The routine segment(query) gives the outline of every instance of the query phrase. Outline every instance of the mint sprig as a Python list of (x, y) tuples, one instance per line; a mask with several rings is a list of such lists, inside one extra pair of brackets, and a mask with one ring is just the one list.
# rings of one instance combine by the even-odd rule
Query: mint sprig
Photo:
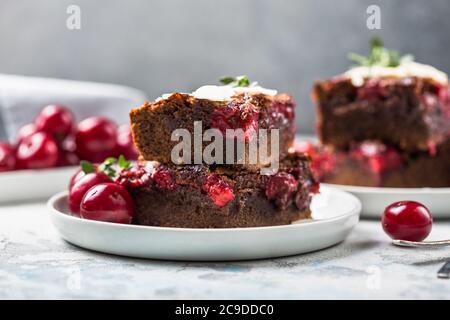
[(85, 160), (81, 160), (80, 162), (80, 166), (83, 172), (86, 174), (95, 172), (95, 168), (93, 164), (90, 162)]
[[(98, 169), (104, 173), (108, 176), (114, 179), (119, 175), (122, 170), (128, 169), (132, 167), (132, 162), (127, 160), (122, 154), (118, 158), (110, 157), (104, 160), (104, 162), (99, 165)], [(83, 166), (90, 170), (91, 166), (94, 171), (94, 165), (86, 161), (83, 161), (79, 163), (83, 167)], [(94, 172), (93, 170), (89, 172)], [(84, 169), (85, 173), (87, 173)]]
[(112, 157), (108, 157), (110, 158), (105, 159), (103, 163), (99, 165), (99, 170), (102, 171), (108, 176), (112, 178), (115, 178), (117, 175), (117, 171), (115, 167), (115, 166), (117, 163), (117, 158)]
[(231, 77), (227, 76), (228, 77), (223, 77), (219, 80), (221, 84), (226, 85), (233, 87), (249, 87), (251, 84), (247, 76), (246, 75), (242, 75), (242, 76)]
[(119, 168), (123, 170), (123, 169), (127, 169), (131, 168), (132, 164), (131, 161), (126, 160), (126, 158), (122, 155), (120, 155), (117, 162), (119, 166)]
[(403, 55), (402, 57), (398, 51), (385, 48), (382, 40), (377, 36), (373, 36), (370, 42), (370, 54), (366, 56), (354, 53), (350, 53), (348, 56), (349, 59), (354, 62), (356, 66), (365, 66), (370, 67), (374, 66), (391, 67), (398, 67), (401, 63), (414, 60), (414, 57), (411, 55)]

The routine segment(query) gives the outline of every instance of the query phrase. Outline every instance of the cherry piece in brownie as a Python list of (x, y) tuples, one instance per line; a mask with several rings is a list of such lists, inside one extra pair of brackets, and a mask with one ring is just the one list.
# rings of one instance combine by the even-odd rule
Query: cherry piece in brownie
[(370, 78), (365, 80), (363, 84), (355, 86), (348, 77), (342, 76), (328, 80), (316, 82), (313, 89), (313, 98), (316, 103), (318, 118), (318, 133), (322, 143), (332, 145), (337, 148), (344, 149), (349, 147), (352, 143), (367, 140), (378, 140), (397, 147), (404, 151), (413, 152), (420, 150), (427, 150), (443, 142), (450, 133), (450, 90), (447, 84), (439, 83), (428, 78), (413, 77), (393, 78)]
[[(177, 129), (187, 129), (191, 138), (191, 153), (190, 162), (180, 160), (177, 164), (198, 164), (194, 158), (194, 122), (201, 121), (201, 133), (208, 129), (217, 129), (221, 132), (223, 140), (223, 163), (226, 163), (226, 139), (235, 139), (226, 135), (226, 129), (241, 129), (245, 133), (240, 138), (245, 147), (245, 154), (241, 156), (237, 150), (237, 142), (235, 144), (233, 164), (239, 164), (237, 160), (241, 160), (245, 168), (256, 168), (268, 165), (277, 157), (282, 158), (287, 152), (293, 141), (295, 134), (294, 110), (295, 106), (292, 98), (286, 94), (270, 95), (257, 92), (237, 93), (228, 100), (220, 101), (196, 98), (192, 95), (176, 93), (154, 102), (149, 102), (131, 111), (130, 115), (134, 141), (143, 159), (150, 161), (157, 161), (163, 163), (172, 163), (171, 154), (174, 147), (181, 142), (171, 140), (172, 133)], [(251, 134), (255, 133), (259, 148), (258, 133), (260, 129), (279, 129), (279, 154), (270, 154), (272, 139), (268, 131), (267, 147), (268, 157), (264, 159), (258, 157), (257, 161), (249, 162), (248, 147), (250, 140), (256, 138)], [(199, 151), (203, 154), (204, 148), (212, 143), (204, 140)]]
[(294, 221), (310, 217), (310, 204), (312, 196), (318, 192), (319, 186), (310, 169), (310, 159), (302, 154), (289, 154), (280, 164), (280, 169), (276, 174), (268, 176), (259, 174), (261, 172), (222, 166), (190, 165), (181, 166), (160, 164), (155, 162), (145, 162), (140, 168), (122, 172), (118, 182), (128, 188), (134, 200), (136, 208), (135, 223), (142, 225), (194, 228), (226, 228), (266, 226), (288, 224)]

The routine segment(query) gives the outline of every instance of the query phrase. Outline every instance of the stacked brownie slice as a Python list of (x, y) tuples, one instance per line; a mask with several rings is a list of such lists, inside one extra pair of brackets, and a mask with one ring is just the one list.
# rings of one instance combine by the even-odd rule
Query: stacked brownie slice
[[(134, 141), (141, 155), (141, 167), (132, 173), (133, 177), (122, 177), (130, 182), (130, 190), (136, 205), (136, 224), (194, 228), (228, 228), (279, 225), (310, 217), (310, 204), (313, 194), (318, 192), (318, 185), (310, 169), (310, 158), (300, 153), (289, 153), (295, 134), (294, 112), (295, 104), (290, 96), (247, 83), (243, 85), (204, 86), (190, 94), (178, 93), (168, 94), (131, 111), (130, 115)], [(198, 140), (194, 133), (207, 131), (213, 129), (221, 143), (219, 149), (223, 152), (224, 160), (208, 161), (201, 157), (207, 152), (212, 141)], [(180, 143), (177, 132), (188, 133), (188, 137), (183, 136), (183, 142), (193, 142), (186, 145), (179, 157), (174, 155), (174, 151)], [(268, 135), (264, 146), (258, 135), (262, 129), (278, 129), (278, 136)], [(249, 152), (266, 148), (267, 156), (252, 159)], [(240, 130), (244, 135), (230, 136), (228, 130)], [(230, 139), (233, 144), (232, 154), (226, 162), (225, 158), (231, 151), (224, 146), (230, 145)], [(275, 171), (265, 170), (274, 164), (277, 164)], [(244, 146), (243, 151), (237, 148), (238, 143)], [(274, 144), (278, 144), (278, 150), (270, 148)]]
[[(326, 162), (326, 170), (321, 170), (318, 163), (318, 171), (321, 181), (339, 184), (366, 186), (399, 187), (439, 187), (450, 186), (450, 89), (446, 75), (433, 67), (417, 63), (407, 59), (396, 61), (388, 61), (399, 55), (382, 47), (379, 43), (372, 43), (372, 54), (368, 57), (372, 64), (355, 67), (344, 74), (328, 80), (316, 82), (313, 89), (313, 99), (316, 103), (318, 119), (317, 129), (322, 146), (316, 147), (315, 153), (322, 162)], [(383, 65), (374, 55), (382, 50), (387, 58), (387, 63)]]

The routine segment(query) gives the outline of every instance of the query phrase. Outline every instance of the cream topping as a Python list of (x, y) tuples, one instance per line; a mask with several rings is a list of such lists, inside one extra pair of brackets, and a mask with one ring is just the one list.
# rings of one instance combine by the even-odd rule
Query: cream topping
[(416, 77), (433, 79), (434, 81), (445, 84), (448, 84), (448, 78), (445, 73), (429, 65), (419, 63), (412, 61), (402, 62), (398, 67), (366, 66), (361, 66), (353, 68), (347, 71), (345, 75), (351, 78), (352, 84), (356, 86), (360, 86), (363, 84), (365, 79), (372, 77), (393, 77), (398, 78), (415, 76)]
[[(230, 101), (235, 94), (246, 93), (261, 93), (267, 95), (273, 96), (277, 94), (277, 91), (275, 90), (264, 88), (260, 86), (254, 81), (250, 86), (246, 87), (233, 87), (225, 85), (218, 86), (216, 85), (206, 85), (199, 88), (190, 94), (192, 96), (198, 99), (205, 99), (215, 101)], [(174, 93), (166, 93), (160, 97), (155, 100), (157, 102), (168, 98)]]

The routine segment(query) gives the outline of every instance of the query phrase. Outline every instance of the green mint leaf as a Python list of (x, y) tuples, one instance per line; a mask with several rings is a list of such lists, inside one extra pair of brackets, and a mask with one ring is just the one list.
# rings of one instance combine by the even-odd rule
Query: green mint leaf
[(245, 76), (240, 76), (236, 78), (238, 83), (238, 87), (248, 87), (250, 84), (250, 82), (247, 76), (243, 75)]
[(235, 80), (235, 78), (231, 77), (223, 77), (219, 80), (220, 82), (221, 83), (225, 85), (228, 85), (234, 82)]
[(112, 164), (108, 164), (104, 163), (100, 166), (100, 170), (107, 175), (112, 178), (115, 178), (117, 174), (117, 173), (115, 169)]
[(227, 85), (233, 87), (247, 87), (251, 84), (247, 76), (245, 75), (241, 75), (243, 76), (231, 77), (223, 77), (220, 79), (220, 83), (224, 84), (222, 85)]
[(96, 170), (95, 169), (94, 165), (90, 162), (85, 160), (81, 160), (80, 163), (81, 168), (82, 170), (85, 174), (92, 173)]
[(112, 168), (108, 168), (105, 172), (106, 175), (112, 178), (115, 178), (117, 175), (116, 171)]
[(117, 159), (113, 157), (108, 157), (110, 158), (105, 159), (103, 163), (99, 166), (100, 171), (104, 172), (107, 175), (112, 178), (115, 178), (117, 175), (118, 174), (115, 168), (115, 164), (116, 165), (118, 161)]
[(376, 48), (383, 48), (384, 46), (384, 44), (380, 37), (378, 35), (374, 35), (371, 39), (370, 42), (370, 46), (371, 50), (375, 49)]
[(355, 63), (356, 65), (365, 66), (369, 65), (369, 62), (367, 57), (354, 53), (349, 53), (348, 55), (348, 59)]
[(131, 161), (127, 161), (125, 157), (122, 155), (120, 155), (118, 159), (118, 164), (121, 169), (129, 169), (131, 166)]
[(413, 59), (412, 55), (401, 56), (399, 52), (395, 50), (391, 50), (384, 47), (383, 41), (377, 36), (373, 36), (370, 42), (370, 53), (367, 57), (358, 54), (352, 53), (349, 54), (348, 57), (357, 66), (366, 66), (370, 67), (374, 66), (391, 67), (397, 67), (402, 63), (408, 61), (412, 61)]
[(110, 165), (115, 164), (117, 163), (117, 159), (113, 157), (110, 157), (104, 160), (104, 164), (106, 164)]

